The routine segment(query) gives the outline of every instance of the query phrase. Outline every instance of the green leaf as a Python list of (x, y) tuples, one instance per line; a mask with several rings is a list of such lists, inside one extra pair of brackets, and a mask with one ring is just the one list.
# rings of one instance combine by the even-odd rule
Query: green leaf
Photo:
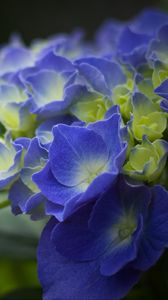
[[(40, 287), (37, 276), (37, 266), (36, 261), (29, 261), (31, 260), (26, 261), (14, 260), (16, 261), (10, 260), (0, 260), (0, 279), (1, 277), (0, 284), (0, 296), (3, 296), (7, 293), (11, 292), (17, 289), (33, 287)], [(21, 299), (25, 299), (25, 295), (22, 294), (23, 298)]]
[(38, 221), (34, 222), (28, 218), (30, 217), (25, 215), (13, 216), (9, 208), (4, 208), (6, 209), (0, 210), (0, 218), (1, 222), (0, 229), (0, 257), (6, 258), (21, 259), (36, 259), (36, 250), (41, 232), (44, 226), (46, 221)]
[(24, 289), (16, 290), (13, 292), (4, 296), (5, 297), (0, 298), (0, 300), (24, 300), (22, 299), (27, 300), (41, 300), (42, 298), (42, 292), (40, 288), (26, 288), (28, 289)]
[[(14, 216), (11, 212), (9, 207), (0, 210), (0, 221), (1, 219), (0, 228), (0, 300), (2, 295), (6, 299), (25, 299), (25, 294), (12, 294), (6, 297), (4, 295), (17, 289), (29, 288), (36, 287), (40, 286), (38, 281), (37, 274), (37, 266), (36, 255), (37, 247), (40, 235), (43, 228), (47, 220), (33, 222), (33, 221), (29, 219), (29, 216), (24, 215)], [(28, 299), (36, 299), (32, 294), (32, 298), (28, 292), (29, 298)]]
[(8, 199), (8, 192), (6, 191), (1, 191), (0, 194), (0, 209), (4, 208), (10, 205), (10, 201)]

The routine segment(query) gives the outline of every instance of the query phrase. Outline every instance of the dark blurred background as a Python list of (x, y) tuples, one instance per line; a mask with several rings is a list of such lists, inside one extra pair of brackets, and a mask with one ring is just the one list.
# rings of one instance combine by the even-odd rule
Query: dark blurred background
[(78, 1), (70, 0), (49, 0), (43, 1), (33, 0), (35, 1), (27, 0), (0, 0), (0, 43), (8, 42), (7, 41), (10, 35), (14, 32), (20, 32), (25, 42), (28, 43), (34, 38), (38, 37), (43, 38), (59, 32), (69, 32), (77, 27), (81, 27), (85, 29), (87, 34), (86, 36), (90, 38), (98, 26), (105, 20), (112, 17), (123, 20), (129, 19), (146, 7), (160, 7), (164, 10), (168, 1), (168, 0), (117, 0), (89, 0)]

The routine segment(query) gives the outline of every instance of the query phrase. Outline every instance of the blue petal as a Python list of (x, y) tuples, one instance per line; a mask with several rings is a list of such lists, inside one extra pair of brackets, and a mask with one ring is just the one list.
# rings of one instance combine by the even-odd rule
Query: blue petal
[(77, 261), (86, 261), (95, 259), (103, 254), (110, 242), (104, 234), (104, 236), (93, 232), (89, 231), (88, 226), (88, 221), (91, 211), (93, 204), (88, 205), (81, 209), (73, 216), (71, 218), (55, 227), (52, 234), (52, 239), (59, 253), (64, 256), (70, 259)]
[[(102, 196), (92, 209), (93, 203), (80, 209), (77, 213), (67, 220), (56, 227), (53, 233), (53, 238), (55, 242), (57, 250), (63, 255), (70, 259), (84, 261), (94, 259), (99, 257), (103, 274), (107, 276), (114, 274), (116, 272), (125, 264), (136, 257), (139, 237), (141, 233), (143, 223), (141, 217), (140, 219), (138, 214), (146, 212), (149, 194), (148, 189), (142, 186), (140, 187), (136, 186), (134, 187), (130, 186), (121, 180), (119, 180), (118, 190), (116, 190), (116, 184)], [(137, 228), (136, 230), (130, 239), (124, 241), (117, 238), (119, 232), (113, 229), (113, 225), (116, 226), (123, 215), (131, 212), (135, 215), (135, 219), (137, 219)], [(71, 207), (68, 202), (65, 208), (65, 214), (68, 205), (69, 205), (72, 213), (72, 204), (79, 205), (81, 198), (76, 202), (71, 200)], [(103, 259), (99, 256), (103, 254)], [(121, 190), (122, 190), (123, 196), (121, 196)], [(125, 186), (122, 188), (122, 184)], [(135, 197), (137, 198), (135, 202)]]
[(87, 203), (91, 202), (97, 198), (107, 190), (113, 182), (115, 182), (117, 175), (115, 172), (113, 173), (104, 173), (96, 177), (93, 181), (88, 187), (87, 190), (77, 197), (73, 199), (73, 198), (68, 200), (65, 206), (63, 215), (63, 219), (65, 219), (82, 206)]
[(140, 247), (137, 259), (134, 264), (135, 268), (142, 270), (146, 270), (156, 263), (166, 247), (168, 246), (168, 193), (162, 186), (156, 186), (152, 188), (153, 197), (150, 206), (142, 241)]
[(92, 231), (104, 231), (108, 229), (112, 225), (116, 224), (120, 216), (122, 216), (124, 211), (127, 212), (131, 209), (137, 219), (141, 213), (144, 216), (146, 216), (148, 206), (150, 202), (151, 196), (149, 189), (145, 186), (141, 185), (134, 185), (130, 184), (126, 181), (124, 177), (119, 176), (116, 183), (115, 181), (111, 186), (101, 198), (97, 202), (94, 208), (89, 222), (89, 226)]
[(39, 139), (35, 137), (35, 138), (32, 139), (30, 143), (24, 158), (24, 167), (30, 167), (34, 168), (41, 165), (41, 160), (44, 159), (46, 160), (48, 157), (48, 152), (45, 148), (40, 145)]
[(58, 182), (53, 175), (50, 168), (50, 164), (48, 162), (45, 167), (40, 172), (36, 173), (32, 176), (33, 180), (37, 185), (44, 195), (52, 202), (57, 204), (64, 205), (66, 201), (67, 201), (79, 194), (79, 190), (74, 187), (66, 187), (58, 183)]
[(40, 69), (44, 69), (53, 70), (57, 72), (62, 72), (66, 71), (73, 72), (75, 71), (75, 69), (72, 63), (66, 58), (62, 56), (59, 56), (55, 54), (54, 53), (53, 51), (44, 56), (41, 60), (37, 61), (37, 65)]
[(15, 139), (14, 143), (19, 145), (23, 146), (23, 148), (27, 150), (31, 141), (31, 139), (26, 137), (22, 137)]
[(31, 52), (25, 48), (24, 47), (20, 47), (11, 46), (7, 47), (2, 50), (0, 62), (0, 74), (8, 73), (11, 72), (15, 72), (26, 67), (31, 66), (34, 64), (34, 59)]
[(132, 237), (127, 240), (119, 241), (117, 242), (113, 241), (113, 244), (108, 248), (107, 253), (105, 253), (100, 263), (101, 263), (100, 270), (101, 274), (105, 276), (110, 276), (115, 274), (130, 262), (134, 260), (136, 258), (138, 249), (139, 243), (141, 236), (143, 224), (143, 220), (142, 216), (140, 216), (137, 227), (136, 231), (133, 233)]
[(63, 218), (62, 215), (63, 217), (64, 206), (59, 204), (54, 203), (48, 200), (47, 200), (45, 205), (45, 209), (46, 215), (53, 216), (58, 220), (61, 222), (62, 220), (63, 222)]
[(157, 9), (145, 9), (144, 11), (137, 16), (133, 22), (131, 22), (130, 26), (133, 31), (138, 32), (144, 34), (144, 33), (151, 36), (154, 36), (157, 32), (160, 27), (165, 24), (168, 23), (168, 18), (167, 14)]
[[(44, 119), (54, 117), (60, 114), (64, 114), (67, 113), (67, 109), (71, 106), (70, 105), (78, 101), (88, 93), (88, 92), (85, 86), (80, 85), (76, 84), (75, 84), (65, 87), (64, 93), (64, 97), (63, 101), (52, 101), (52, 102), (45, 105), (36, 111), (36, 112), (38, 115), (39, 121), (41, 118)], [(33, 106), (35, 109), (37, 108)], [(32, 102), (33, 104), (33, 99)]]
[[(164, 42), (167, 46), (167, 39), (168, 29), (168, 25), (163, 25), (163, 27), (161, 27), (158, 33), (158, 37), (159, 41)], [(167, 22), (168, 24), (168, 19)]]
[(101, 26), (96, 35), (96, 40), (101, 53), (106, 54), (111, 54), (111, 56), (115, 52), (120, 35), (123, 29), (124, 25), (122, 22), (114, 20), (107, 20), (109, 21), (105, 21), (105, 23)]
[(122, 33), (120, 37), (120, 39), (118, 45), (118, 50), (120, 51), (124, 54), (130, 53), (131, 52), (136, 48), (140, 46), (145, 45), (150, 41), (150, 37), (148, 35), (144, 34), (138, 34), (132, 31), (131, 31), (129, 27), (126, 27), (124, 31)]
[(46, 144), (51, 143), (53, 139), (52, 128), (56, 125), (62, 123), (60, 124), (64, 124), (71, 125), (71, 123), (75, 122), (77, 119), (73, 116), (66, 114), (67, 115), (59, 116), (52, 118), (46, 121), (41, 124), (40, 125), (36, 130), (36, 135), (40, 140), (43, 145), (44, 143), (46, 148)]
[(140, 273), (138, 271), (130, 269), (125, 269), (117, 274), (116, 276), (106, 277), (101, 275), (98, 270), (97, 262), (75, 263), (58, 254), (54, 244), (51, 240), (51, 233), (56, 224), (55, 220), (53, 218), (46, 227), (42, 235), (38, 251), (39, 275), (40, 280), (43, 287), (44, 294), (43, 295), (46, 300), (51, 300), (56, 299), (63, 300), (67, 300), (71, 299), (76, 300), (100, 300), (104, 299), (109, 300), (118, 300), (125, 296), (135, 283), (138, 281)]
[(17, 214), (22, 212), (26, 212), (26, 208), (27, 200), (33, 196), (33, 192), (25, 185), (23, 183), (20, 179), (17, 181), (16, 181), (10, 190), (9, 197), (9, 198), (12, 203), (12, 210), (14, 214)]
[(168, 100), (168, 79), (166, 79), (166, 80), (162, 82), (160, 86), (159, 86), (155, 89), (155, 93), (161, 97), (166, 98), (164, 99)]
[[(62, 184), (69, 186), (73, 186), (78, 185), (87, 180), (87, 177), (92, 170), (92, 165), (96, 167), (97, 165), (95, 172), (106, 164), (108, 159), (108, 153), (107, 148), (101, 137), (94, 132), (86, 128), (73, 126), (59, 125), (53, 128), (54, 140), (50, 148), (49, 155), (50, 160), (51, 164), (51, 169), (56, 179)], [(90, 171), (88, 171), (89, 166), (91, 164)]]
[(110, 153), (109, 159), (110, 161), (110, 168), (116, 170), (120, 169), (125, 160), (125, 157), (127, 145), (121, 141), (120, 130), (120, 128), (121, 118), (119, 114), (114, 114), (108, 119), (103, 121), (99, 121), (88, 125), (88, 128), (95, 131), (97, 133), (102, 137), (106, 144)]
[(82, 75), (88, 82), (94, 90), (98, 92), (103, 94), (104, 95), (111, 96), (111, 91), (108, 87), (104, 76), (97, 68), (87, 63), (81, 63), (78, 68), (79, 68), (80, 75)]
[[(116, 85), (125, 83), (126, 82), (126, 78), (119, 64), (110, 61), (110, 60), (99, 58), (93, 57), (89, 57), (91, 58), (83, 58), (76, 61), (79, 65), (83, 63), (89, 64), (94, 67), (98, 69), (103, 75), (109, 89), (113, 89)], [(115, 77), (114, 75), (115, 73)]]
[(38, 108), (47, 104), (52, 101), (56, 100), (60, 101), (63, 99), (64, 91), (64, 87), (65, 81), (64, 77), (57, 73), (53, 71), (49, 70), (42, 70), (37, 73), (32, 75), (32, 76), (27, 77), (26, 81), (31, 87), (32, 91), (31, 93), (37, 107)]

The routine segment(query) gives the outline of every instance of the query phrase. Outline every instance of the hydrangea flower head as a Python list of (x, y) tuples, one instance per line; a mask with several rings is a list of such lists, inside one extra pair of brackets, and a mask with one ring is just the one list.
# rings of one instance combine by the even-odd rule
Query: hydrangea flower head
[(124, 22), (113, 20), (108, 21), (99, 29), (93, 42), (86, 42), (83, 38), (83, 33), (78, 30), (71, 34), (60, 34), (44, 40), (36, 40), (27, 48), (21, 40), (14, 39), (7, 45), (0, 48), (0, 210), (10, 204), (14, 215), (29, 214), (33, 220), (51, 217), (41, 236), (38, 251), (38, 262), (39, 278), (42, 285), (44, 300), (118, 300), (123, 299), (140, 278), (142, 274), (155, 264), (168, 246), (168, 128), (167, 124), (168, 100), (168, 15), (157, 10), (146, 10), (130, 21)]

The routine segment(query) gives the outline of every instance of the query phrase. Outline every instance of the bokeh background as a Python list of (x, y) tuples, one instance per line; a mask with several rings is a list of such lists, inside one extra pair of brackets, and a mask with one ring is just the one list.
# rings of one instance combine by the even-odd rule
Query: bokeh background
[(46, 37), (49, 35), (61, 32), (70, 32), (77, 27), (81, 27), (86, 30), (87, 38), (91, 38), (95, 31), (103, 21), (109, 18), (116, 18), (122, 20), (127, 20), (135, 15), (144, 8), (156, 6), (165, 9), (168, 7), (168, 0), (116, 0), (77, 0), (79, 1), (71, 0), (47, 0), (43, 1), (33, 0), (35, 1), (27, 0), (0, 0), (0, 43), (8, 42), (7, 41), (12, 32), (20, 32), (25, 42), (28, 43), (34, 38), (41, 37), (41, 38)]
[[(0, 44), (7, 43), (10, 37), (13, 33), (19, 33), (27, 45), (35, 38), (43, 38), (58, 33), (68, 33), (72, 31), (76, 28), (83, 28), (86, 33), (86, 39), (91, 39), (95, 31), (106, 19), (115, 18), (121, 20), (128, 20), (145, 8), (153, 7), (157, 7), (168, 12), (168, 0), (142, 0), (138, 1), (132, 0), (92, 0), (88, 1), (84, 0), (72, 1), (67, 0), (52, 1), (48, 0), (44, 1), (18, 0), (0, 0)], [(31, 222), (27, 216), (13, 217), (9, 208), (0, 210), (0, 300), (42, 300), (41, 289), (37, 278), (36, 249), (41, 231), (46, 221), (40, 222)], [(140, 282), (124, 300), (168, 300), (168, 253), (165, 253), (156, 266), (143, 275)]]

